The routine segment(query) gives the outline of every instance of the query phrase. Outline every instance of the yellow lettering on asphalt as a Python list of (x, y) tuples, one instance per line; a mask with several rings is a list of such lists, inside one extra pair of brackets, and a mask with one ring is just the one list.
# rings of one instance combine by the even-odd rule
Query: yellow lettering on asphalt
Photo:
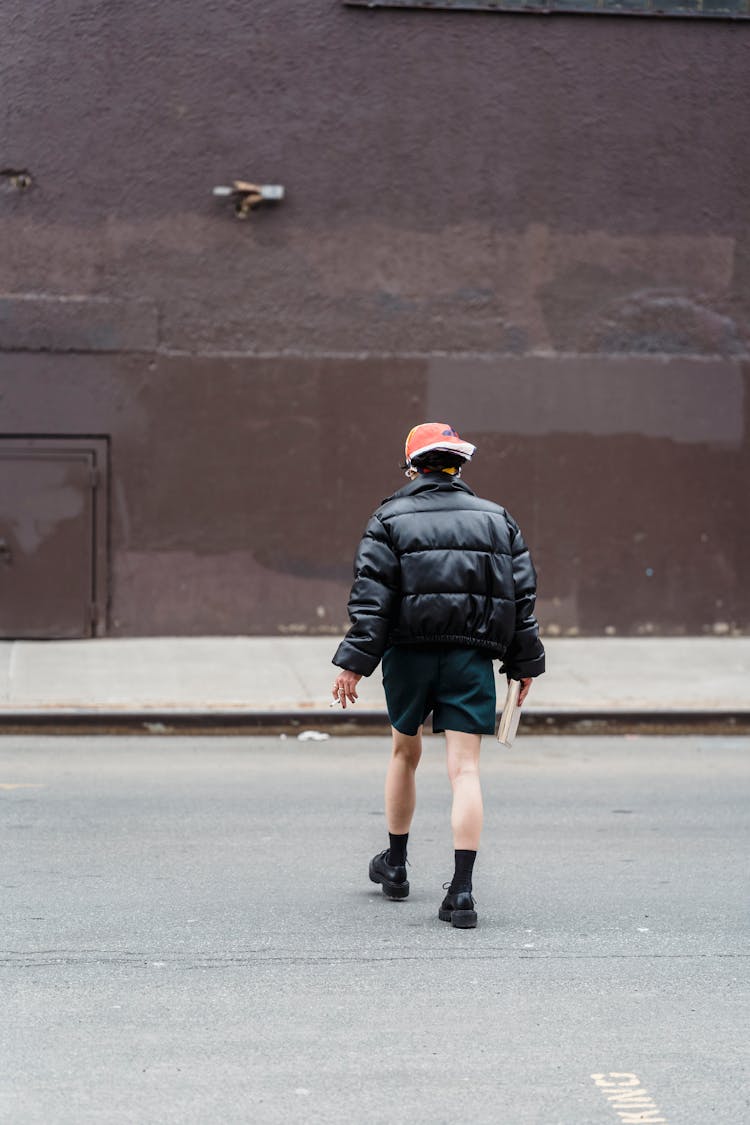
[(668, 1125), (667, 1119), (663, 1115), (648, 1092), (642, 1085), (638, 1076), (630, 1072), (592, 1073), (591, 1078), (602, 1091), (623, 1125)]
[(11, 790), (25, 788), (42, 788), (42, 785), (29, 783), (0, 783), (0, 790)]

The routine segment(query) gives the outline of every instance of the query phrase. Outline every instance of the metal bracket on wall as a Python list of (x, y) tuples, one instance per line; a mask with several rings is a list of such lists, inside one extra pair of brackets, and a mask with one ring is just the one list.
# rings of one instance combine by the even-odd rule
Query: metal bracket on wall
[(32, 178), (30, 173), (25, 169), (4, 168), (0, 170), (0, 182), (5, 182), (9, 187), (21, 192), (29, 189), (32, 185)]
[(246, 219), (251, 211), (264, 202), (276, 203), (281, 201), (284, 197), (284, 186), (270, 184), (260, 185), (242, 181), (233, 181), (232, 186), (217, 186), (213, 188), (213, 196), (223, 198), (228, 198), (233, 202), (235, 215), (239, 219)]

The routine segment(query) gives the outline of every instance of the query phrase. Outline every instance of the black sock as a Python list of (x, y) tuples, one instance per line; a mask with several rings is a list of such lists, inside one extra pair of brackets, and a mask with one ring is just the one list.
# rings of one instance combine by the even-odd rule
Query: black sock
[(395, 835), (389, 832), (389, 838), (390, 844), (389, 848), (388, 861), (392, 866), (401, 866), (406, 864), (406, 853), (407, 849), (408, 833), (401, 835)]
[(472, 891), (472, 874), (477, 852), (473, 850), (456, 849), (454, 853), (455, 859), (455, 869), (453, 878), (449, 889), (450, 893), (456, 893), (460, 891)]

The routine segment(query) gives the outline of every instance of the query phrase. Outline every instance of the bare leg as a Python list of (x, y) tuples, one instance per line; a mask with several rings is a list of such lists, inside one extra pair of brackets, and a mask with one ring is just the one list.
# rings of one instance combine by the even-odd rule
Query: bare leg
[(481, 736), (468, 733), (446, 730), (446, 736), (448, 772), (453, 792), (451, 823), (455, 849), (478, 850), (483, 821), (483, 805), (479, 774), (479, 761)]
[(392, 754), (387, 772), (385, 786), (385, 810), (388, 831), (396, 835), (408, 834), (414, 812), (416, 800), (415, 772), (420, 760), (422, 751), (422, 727), (414, 736), (404, 735), (392, 727), (393, 739)]

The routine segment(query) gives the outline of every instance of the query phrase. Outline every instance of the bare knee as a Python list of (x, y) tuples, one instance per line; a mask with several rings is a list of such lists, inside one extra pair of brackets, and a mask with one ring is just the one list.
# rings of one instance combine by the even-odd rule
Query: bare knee
[(460, 778), (479, 775), (479, 766), (478, 762), (465, 759), (454, 759), (448, 758), (448, 774), (451, 784), (455, 784)]
[(421, 730), (415, 736), (406, 735), (394, 729), (393, 734), (392, 756), (413, 769), (418, 766), (422, 752)]
[(479, 776), (479, 754), (481, 742), (480, 736), (470, 735), (460, 732), (446, 732), (447, 748), (447, 766), (449, 779), (452, 785), (460, 778), (470, 776)]

